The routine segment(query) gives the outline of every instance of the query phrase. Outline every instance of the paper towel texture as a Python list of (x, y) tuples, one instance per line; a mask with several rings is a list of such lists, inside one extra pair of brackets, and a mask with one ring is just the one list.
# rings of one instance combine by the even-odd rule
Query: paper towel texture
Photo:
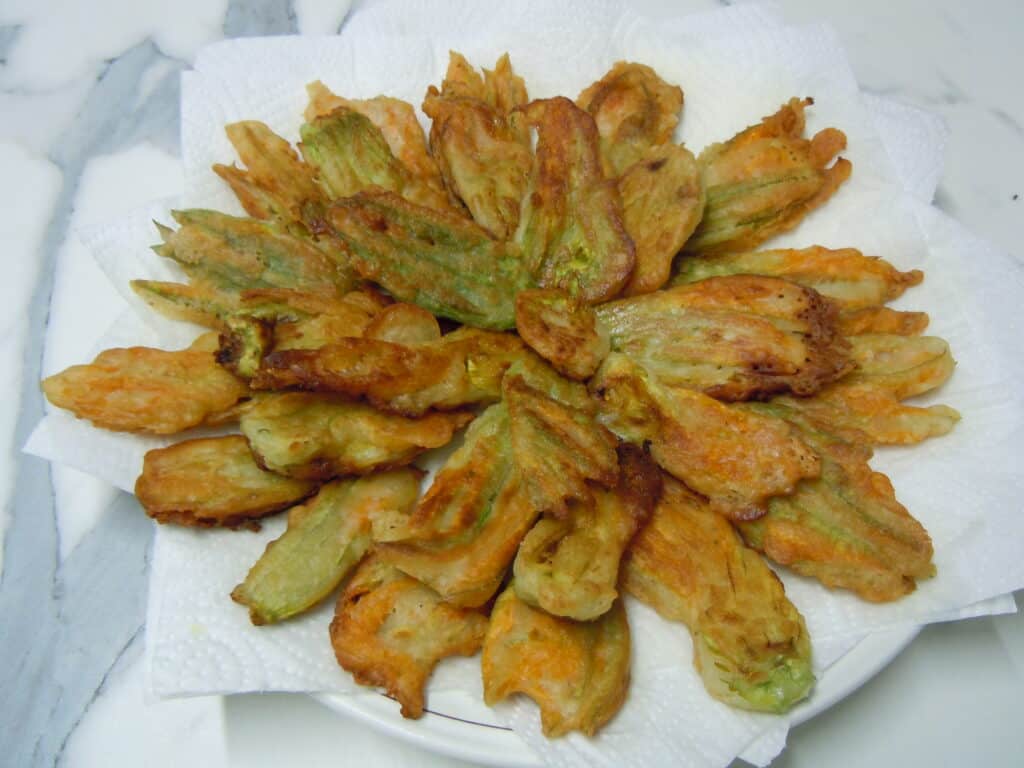
[[(829, 204), (772, 244), (854, 246), (886, 258), (902, 269), (923, 268), (928, 279), (904, 298), (903, 306), (931, 311), (931, 332), (948, 338), (961, 365), (938, 397), (966, 416), (951, 436), (908, 450), (881, 450), (872, 464), (890, 475), (902, 500), (933, 534), (939, 576), (899, 603), (876, 607), (786, 573), (787, 593), (808, 619), (819, 673), (873, 630), (1007, 608), (1005, 601), (978, 608), (977, 602), (1024, 586), (1024, 567), (1014, 553), (1024, 527), (1019, 520), (1021, 483), (1010, 441), (1020, 431), (1024, 404), (1015, 389), (1024, 365), (1004, 353), (1019, 339), (1019, 323), (1008, 314), (1024, 294), (1016, 271), (1006, 270), (1003, 256), (927, 205), (940, 175), (943, 128), (923, 112), (861, 96), (834, 34), (827, 27), (784, 27), (766, 7), (748, 6), (657, 25), (605, 3), (456, 3), (442, 22), (430, 3), (403, 1), (354, 15), (340, 38), (237, 40), (205, 49), (183, 81), (184, 205), (240, 212), (235, 199), (208, 167), (234, 159), (222, 125), (238, 119), (260, 119), (291, 140), (297, 139), (307, 82), (318, 78), (346, 97), (394, 95), (418, 105), (428, 84), (441, 80), (450, 47), (487, 67), (507, 49), (534, 96), (577, 93), (621, 57), (645, 62), (684, 88), (686, 103), (678, 137), (695, 151), (756, 121), (794, 95), (815, 97), (808, 130), (835, 124), (847, 133), (854, 175)], [(162, 696), (271, 690), (346, 692), (356, 688), (334, 661), (326, 631), (332, 605), (280, 626), (256, 628), (227, 596), (285, 522), (271, 519), (259, 534), (158, 528), (152, 568), (147, 645), (153, 691)], [(519, 700), (498, 710), (552, 766), (649, 764), (724, 765), (750, 744), (752, 760), (766, 761), (785, 743), (786, 721), (739, 712), (709, 699), (692, 667), (689, 635), (641, 606), (629, 603), (635, 645), (634, 682), (624, 711), (593, 741), (574, 737), (551, 743), (539, 736), (535, 706)], [(34, 433), (27, 450), (90, 472), (127, 491), (133, 487), (145, 449), (175, 441), (107, 433), (55, 412)], [(131, 305), (142, 305), (126, 287), (131, 278), (173, 279), (177, 269), (146, 248), (156, 238), (149, 219), (167, 220), (168, 204), (159, 204), (117, 223), (83, 232), (83, 240)], [(116, 324), (118, 342), (184, 347), (196, 331), (145, 312), (145, 321), (131, 316)], [(479, 689), (476, 659), (442, 663), (431, 686)]]

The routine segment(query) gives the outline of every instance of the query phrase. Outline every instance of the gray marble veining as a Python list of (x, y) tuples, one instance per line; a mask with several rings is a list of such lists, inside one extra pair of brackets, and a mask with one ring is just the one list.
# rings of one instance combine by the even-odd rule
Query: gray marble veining
[[(32, 697), (5, 697), (0, 704), (0, 720), (6, 759), (13, 765), (51, 765), (120, 651), (143, 624), (145, 600), (145, 556), (152, 528), (132, 497), (120, 496), (103, 524), (89, 534), (69, 560), (58, 570), (58, 543), (49, 467), (45, 462), (23, 455), (20, 459), (11, 526), (5, 540), (5, 568), (0, 590), (0, 614), (5, 615), (3, 644), (8, 661), (0, 675), (3, 690), (33, 691)], [(135, 110), (125, 113), (143, 72), (159, 54), (149, 41), (137, 46), (104, 69), (72, 127), (54, 143), (50, 156), (63, 172), (63, 185), (43, 243), (41, 276), (30, 307), (30, 331), (16, 440), (21, 445), (44, 412), (38, 383), (56, 252), (63, 241), (80, 174), (90, 157), (146, 140), (171, 148), (177, 148), (178, 77), (169, 75)], [(109, 617), (101, 623), (95, 620), (96, 614)]]
[(21, 27), (17, 25), (11, 25), (7, 26), (0, 26), (0, 64), (6, 63), (7, 55), (9, 49), (14, 40), (20, 32)]
[[(151, 524), (131, 496), (121, 494), (106, 517), (58, 569), (47, 603), (34, 609), (39, 621), (11, 643), (21, 660), (17, 667), (22, 679), (13, 683), (36, 692), (27, 704), (12, 698), (0, 705), (0, 718), (20, 729), (7, 744), (17, 750), (12, 765), (53, 765), (59, 758), (63, 745), (101, 686), (107, 674), (121, 652), (141, 630), (145, 616), (147, 555), (151, 538)], [(48, 639), (42, 646), (34, 641), (41, 636)], [(15, 712), (2, 711), (10, 704)]]
[(1010, 114), (1006, 110), (996, 107), (989, 108), (989, 113), (998, 120), (1019, 136), (1024, 136), (1024, 127)]
[[(107, 673), (144, 625), (147, 560), (153, 526), (132, 497), (120, 494), (109, 511), (63, 564), (59, 564), (59, 545), (50, 472), (47, 463), (21, 454), (12, 506), (12, 520), (5, 539), (4, 571), (0, 583), (0, 642), (6, 653), (0, 684), (5, 691), (32, 691), (32, 696), (8, 696), (0, 700), (0, 741), (4, 746), (1, 763), (20, 766), (48, 766), (58, 763), (64, 744), (102, 685)], [(30, 305), (30, 337), (26, 346), (25, 373), (16, 436), (20, 446), (44, 412), (38, 384), (56, 254), (67, 235), (71, 209), (82, 172), (91, 159), (147, 141), (170, 152), (179, 152), (180, 71), (188, 64), (164, 56), (150, 39), (133, 46), (103, 67), (75, 119), (51, 145), (47, 154), (64, 176), (42, 247), (40, 277)], [(232, 2), (225, 17), (224, 32), (227, 37), (294, 33), (297, 21), (288, 0), (262, 0), (256, 3)], [(0, 59), (4, 58), (20, 31), (18, 26), (0, 27)], [(141, 84), (148, 70), (171, 67), (143, 97)]]
[(249, 2), (236, 2), (230, 4), (226, 16), (224, 26), (225, 37), (229, 38), (281, 34), (294, 34), (297, 30), (297, 22), (292, 3), (288, 0), (253, 0)]

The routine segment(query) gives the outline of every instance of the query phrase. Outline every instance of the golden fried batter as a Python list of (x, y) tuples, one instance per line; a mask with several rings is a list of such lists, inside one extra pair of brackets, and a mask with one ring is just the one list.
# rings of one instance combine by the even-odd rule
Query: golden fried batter
[(486, 506), (473, 527), (452, 538), (426, 541), (412, 540), (389, 543), (381, 546), (382, 556), (401, 570), (423, 582), (439, 593), (446, 602), (459, 606), (478, 607), (489, 601), (499, 587), (521, 541), (536, 519), (537, 514), (515, 482), (502, 485), (492, 503)]
[(299, 131), (302, 139), (299, 148), (307, 164), (315, 170), (317, 179), (329, 199), (334, 200), (352, 195), (365, 189), (378, 188), (391, 191), (416, 204), (440, 210), (450, 209), (448, 197), (435, 178), (418, 176), (394, 156), (382, 131), (363, 113), (345, 106), (340, 106), (328, 114), (319, 116), (303, 125)]
[(259, 393), (250, 391), (248, 395), (230, 407), (218, 412), (209, 415), (204, 419), (203, 426), (210, 427), (218, 427), (238, 424), (242, 416), (254, 408), (269, 397), (273, 397), (275, 393)]
[(232, 600), (248, 607), (252, 623), (258, 625), (277, 622), (308, 610), (330, 595), (371, 546), (375, 518), (387, 519), (408, 514), (419, 494), (420, 472), (412, 469), (401, 469), (352, 480), (339, 480), (323, 486), (314, 498), (289, 510), (287, 530), (277, 539), (272, 541), (241, 583), (231, 593)]
[(650, 148), (670, 141), (678, 123), (683, 103), (683, 91), (677, 86), (669, 85), (649, 66), (619, 60), (605, 76), (582, 91), (575, 103), (594, 118), (599, 134), (604, 173), (611, 179), (620, 176), (632, 165), (641, 160)]
[(812, 398), (799, 398), (785, 397), (772, 400), (803, 414), (809, 419), (849, 441), (880, 445), (909, 445), (949, 433), (960, 419), (959, 412), (945, 405), (922, 407), (906, 405), (886, 389), (869, 383), (847, 384), (841, 381)]
[(892, 484), (885, 475), (873, 471), (868, 464), (870, 449), (843, 440), (824, 431), (794, 411), (777, 404), (743, 404), (760, 413), (790, 420), (799, 427), (801, 438), (822, 458), (821, 478), (803, 481), (792, 495), (771, 499), (768, 514), (757, 520), (740, 524), (739, 529), (747, 544), (800, 574), (815, 578), (828, 587), (848, 589), (869, 602), (893, 601), (914, 590), (917, 580), (934, 576), (932, 543), (926, 531), (896, 499)]
[(342, 315), (351, 327), (349, 335), (361, 335), (375, 317), (384, 309), (393, 303), (392, 299), (369, 287), (363, 287), (338, 297), (291, 289), (269, 288), (244, 291), (240, 296), (240, 307), (243, 312), (259, 319), (269, 319), (275, 322), (292, 322), (320, 315)]
[(555, 289), (538, 289), (520, 292), (516, 298), (516, 328), (521, 338), (560, 373), (572, 379), (583, 381), (591, 377), (609, 351), (608, 333), (598, 321), (592, 308), (569, 297), (565, 292)]
[(450, 50), (449, 57), (449, 65), (440, 92), (441, 97), (457, 99), (473, 99), (483, 101), (502, 114), (508, 114), (516, 107), (527, 103), (528, 99), (527, 91), (523, 79), (514, 73), (507, 52), (499, 58), (493, 71), (484, 69), (482, 77), (462, 55)]
[(212, 287), (230, 295), (251, 289), (284, 288), (331, 297), (340, 296), (353, 287), (353, 274), (305, 239), (291, 235), (272, 224), (254, 219), (234, 217), (211, 210), (192, 209), (171, 212), (180, 227), (176, 230), (157, 224), (163, 243), (154, 247), (155, 252), (177, 262), (189, 276), (192, 282)]
[(485, 604), (497, 590), (520, 542), (535, 521), (538, 513), (521, 484), (513, 463), (506, 405), (500, 404), (489, 407), (469, 428), (464, 445), (445, 463), (413, 514), (409, 531), (389, 537), (397, 540), (379, 546), (380, 555), (404, 572), (425, 583), (454, 605), (476, 607)]
[(239, 314), (227, 316), (225, 323), (225, 332), (219, 336), (220, 345), (216, 357), (217, 362), (232, 373), (244, 379), (251, 379), (258, 369), (264, 356), (273, 343), (273, 327), (269, 322)]
[(317, 349), (345, 338), (356, 337), (369, 332), (376, 319), (390, 307), (383, 296), (368, 290), (350, 292), (339, 298), (286, 289), (255, 289), (241, 292), (238, 307), (220, 318), (222, 329), (217, 361), (238, 376), (250, 379), (259, 371), (263, 359), (270, 350)]
[(869, 334), (919, 335), (928, 327), (929, 316), (923, 312), (900, 311), (882, 306), (875, 306), (841, 313), (839, 320), (839, 330), (845, 336), (853, 336)]
[(901, 400), (928, 392), (944, 384), (952, 374), (955, 364), (945, 341), (932, 337), (907, 338), (889, 335), (865, 335), (852, 338), (853, 356), (859, 367), (855, 373), (825, 388), (814, 398), (778, 398), (774, 401), (802, 414), (831, 432), (849, 441), (870, 444), (911, 444), (948, 433), (960, 419), (959, 413), (948, 406), (938, 405), (923, 408), (902, 404)]
[(783, 278), (814, 289), (839, 304), (843, 310), (853, 310), (880, 305), (899, 297), (907, 288), (920, 284), (924, 274), (918, 270), (902, 272), (881, 258), (869, 256), (854, 248), (830, 249), (819, 246), (807, 248), (734, 253), (686, 255), (676, 263), (672, 285), (690, 283), (713, 277), (741, 274), (761, 275)]
[(364, 278), (378, 283), (398, 299), (416, 304), (438, 315), (471, 325), (502, 330), (514, 327), (514, 300), (517, 292), (532, 285), (533, 280), (515, 249), (491, 237), (488, 232), (470, 220), (456, 215), (415, 205), (390, 192), (377, 191), (361, 193), (335, 203), (329, 211), (325, 223), (350, 249), (348, 257), (354, 269)]
[(332, 344), (312, 349), (289, 349), (268, 355), (252, 383), (255, 389), (281, 389), (293, 387), (315, 391), (336, 392), (352, 397), (366, 396), (384, 401), (402, 394), (417, 392), (443, 379), (450, 363), (449, 357), (434, 349), (424, 349), (364, 338), (342, 338)]
[(689, 253), (723, 253), (750, 250), (774, 235), (794, 228), (810, 212), (826, 202), (851, 173), (852, 163), (841, 157), (828, 166), (837, 153), (846, 147), (846, 135), (834, 128), (825, 128), (809, 140), (803, 138), (805, 123), (804, 109), (814, 101), (794, 98), (760, 123), (746, 129), (725, 143), (711, 145), (702, 152), (699, 158), (707, 200), (704, 217), (684, 248)]
[(162, 434), (173, 434), (202, 424), (206, 418), (229, 408), (249, 393), (247, 385), (218, 365), (213, 352), (216, 347), (216, 333), (202, 335), (189, 349), (170, 351), (140, 347), (104, 350), (91, 364), (73, 366), (42, 381), (42, 389), (51, 403), (108, 430)]
[(368, 333), (376, 319), (391, 305), (391, 300), (372, 290), (352, 291), (338, 300), (323, 300), (311, 295), (289, 291), (248, 291), (242, 295), (243, 313), (261, 319), (271, 320), (274, 324), (273, 349), (279, 351), (294, 349), (317, 349), (345, 338), (359, 337)]
[(330, 626), (330, 638), (338, 662), (359, 684), (382, 687), (401, 704), (402, 716), (415, 719), (422, 716), (426, 683), (438, 661), (450, 656), (475, 654), (480, 647), (487, 629), (487, 617), (478, 611), (455, 607), (439, 599), (436, 593), (371, 554), (360, 566), (338, 600), (334, 618)]
[(698, 389), (720, 400), (735, 401), (787, 391), (803, 396), (811, 395), (851, 370), (848, 346), (837, 331), (837, 308), (812, 289), (774, 278), (739, 275), (713, 278), (603, 305), (597, 309), (598, 317), (610, 330), (612, 349), (626, 354), (651, 371), (666, 385)]
[(779, 420), (736, 410), (698, 392), (666, 387), (647, 371), (623, 355), (612, 353), (589, 385), (601, 400), (599, 419), (621, 437), (637, 443), (650, 441), (651, 455), (662, 468), (708, 498), (715, 510), (733, 519), (750, 519), (764, 514), (767, 502), (772, 496), (790, 493), (801, 479), (816, 477), (820, 471), (819, 460), (786, 423)]
[(488, 72), (485, 84), (462, 57), (453, 52), (450, 59), (449, 70), (440, 90), (433, 86), (428, 89), (422, 109), (431, 119), (430, 142), (432, 154), (440, 166), (445, 183), (454, 200), (464, 203), (478, 224), (499, 240), (508, 239), (515, 231), (519, 221), (520, 205), (528, 180), (532, 160), (526, 132), (518, 129), (509, 119), (509, 111), (527, 101), (522, 80), (514, 75), (507, 54), (500, 59), (494, 72)]
[(502, 398), (508, 409), (514, 460), (524, 489), (535, 509), (560, 517), (566, 515), (568, 499), (590, 500), (588, 481), (610, 488), (616, 484), (619, 475), (615, 437), (596, 420), (596, 402), (590, 398), (584, 385), (563, 379), (540, 362), (532, 364), (519, 363), (510, 368), (502, 382)]
[(212, 329), (223, 330), (225, 326), (225, 318), (240, 308), (238, 295), (225, 292), (204, 282), (184, 284), (169, 282), (142, 280), (132, 280), (129, 284), (133, 291), (154, 310), (168, 318), (190, 322)]
[(635, 261), (634, 246), (623, 224), (621, 200), (615, 182), (605, 179), (600, 164), (597, 129), (591, 116), (563, 97), (532, 101), (518, 111), (528, 125), (537, 129), (537, 143), (533, 168), (516, 240), (523, 252), (523, 258), (541, 287), (558, 287), (590, 304), (606, 301), (618, 295), (632, 273)]
[(295, 151), (288, 142), (271, 131), (269, 127), (259, 121), (243, 121), (225, 126), (228, 137), (246, 168), (241, 170), (234, 166), (214, 165), (212, 170), (229, 184), (242, 206), (249, 215), (259, 219), (271, 219), (295, 234), (306, 232), (303, 222), (311, 209), (322, 210), (327, 201), (316, 182), (313, 170), (299, 159)]
[(595, 619), (608, 611), (618, 595), (616, 588), (622, 554), (636, 532), (647, 520), (661, 493), (661, 472), (639, 447), (624, 442), (618, 449), (620, 474), (617, 486), (610, 491), (593, 485), (592, 500), (573, 502), (565, 519), (545, 517), (538, 521), (523, 540), (514, 563), (515, 589), (518, 598), (553, 615), (584, 621)]
[(402, 100), (384, 96), (361, 100), (345, 99), (331, 92), (320, 80), (307, 84), (309, 103), (304, 115), (306, 122), (311, 123), (318, 117), (329, 114), (339, 107), (345, 107), (366, 116), (382, 134), (392, 154), (416, 177), (424, 183), (443, 191), (442, 181), (438, 167), (428, 152), (423, 130), (419, 123), (412, 105)]
[(270, 471), (296, 478), (322, 479), (349, 474), (365, 474), (373, 470), (407, 465), (422, 452), (448, 444), (455, 432), (474, 418), (470, 413), (430, 413), (416, 419), (381, 412), (367, 405), (327, 394), (294, 392), (278, 394), (268, 397), (241, 416), (241, 428), (259, 464)]
[(635, 246), (636, 267), (622, 294), (629, 296), (652, 292), (660, 288), (668, 281), (673, 260), (700, 222), (705, 206), (705, 194), (698, 167), (693, 155), (682, 146), (668, 143), (650, 148), (618, 179), (618, 187), (622, 200), (624, 225)]
[(524, 80), (514, 72), (509, 55), (505, 53), (497, 60), (494, 70), (484, 69), (484, 100), (496, 108), (499, 113), (508, 115), (515, 108), (525, 104), (529, 101), (528, 95)]
[(491, 706), (515, 693), (524, 693), (539, 705), (544, 735), (550, 738), (562, 736), (575, 729), (591, 737), (616, 714), (624, 702), (629, 681), (630, 655), (629, 626), (621, 600), (596, 621), (580, 622), (552, 616), (517, 599), (513, 583), (504, 591), (495, 604), (483, 646), (482, 667), (485, 702)]
[(415, 305), (404, 303), (396, 303), (387, 307), (377, 315), (363, 333), (364, 338), (381, 340), (406, 345), (426, 344), (440, 340), (442, 334), (437, 320), (431, 313)]
[(254, 390), (295, 388), (343, 394), (349, 397), (364, 397), (378, 408), (416, 417), (430, 408), (453, 409), (469, 404), (496, 401), (500, 394), (500, 383), (506, 369), (524, 354), (522, 342), (513, 335), (463, 328), (444, 336), (436, 342), (408, 346), (374, 339), (348, 338), (320, 348), (276, 351), (267, 356), (252, 382)]
[(318, 483), (282, 477), (261, 469), (254, 460), (244, 437), (239, 434), (221, 437), (187, 440), (165, 448), (151, 450), (145, 454), (143, 470), (135, 485), (135, 493), (147, 514), (159, 522), (202, 527), (218, 526), (234, 528), (251, 524), (257, 519), (291, 506), (316, 491)]
[(887, 390), (897, 399), (902, 400), (928, 392), (944, 383), (952, 374), (956, 365), (947, 342), (939, 337), (874, 334), (851, 337), (851, 356), (856, 366), (856, 370), (842, 381), (847, 384), (869, 383)]
[(465, 531), (480, 519), (490, 514), (490, 507), (501, 488), (508, 482), (513, 466), (507, 408), (502, 406), (489, 408), (471, 424), (461, 445), (450, 455), (417, 505), (404, 529), (392, 531), (387, 540), (412, 539), (431, 540), (452, 537)]
[(694, 664), (710, 694), (734, 707), (781, 714), (806, 697), (814, 681), (811, 665), (811, 646), (804, 620), (794, 605), (787, 599), (782, 583), (753, 550), (746, 548), (728, 522), (676, 480), (666, 477), (663, 493), (651, 519), (631, 543), (622, 566), (624, 590), (656, 609), (662, 617), (687, 624), (694, 641)]

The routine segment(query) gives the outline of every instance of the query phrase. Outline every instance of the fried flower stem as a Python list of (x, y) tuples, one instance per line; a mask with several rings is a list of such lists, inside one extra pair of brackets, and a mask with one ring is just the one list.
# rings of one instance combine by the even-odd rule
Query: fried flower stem
[(782, 584), (757, 553), (745, 546), (728, 522), (679, 482), (666, 476), (662, 496), (650, 520), (631, 543), (622, 566), (622, 583), (625, 590), (655, 609), (664, 618), (686, 624), (694, 640), (694, 664), (710, 694), (733, 707), (782, 714), (807, 696), (814, 682), (811, 661), (811, 644), (803, 618), (786, 596)]
[(513, 582), (495, 602), (483, 647), (482, 668), (485, 702), (491, 706), (515, 693), (524, 693), (540, 706), (543, 734), (549, 738), (557, 738), (575, 730), (592, 737), (618, 712), (624, 702), (629, 682), (630, 638), (626, 614), (620, 599), (600, 618), (590, 622), (579, 622), (552, 616), (519, 600)]
[(235, 308), (220, 315), (216, 320), (221, 330), (216, 361), (239, 377), (250, 380), (261, 371), (264, 357), (271, 350), (316, 349), (340, 339), (358, 337), (367, 332), (373, 320), (384, 312), (385, 297), (372, 294), (368, 291), (352, 291), (339, 298), (289, 289), (251, 289), (240, 293)]
[(833, 157), (846, 146), (846, 135), (834, 128), (826, 128), (809, 140), (804, 138), (805, 120), (804, 109), (814, 101), (794, 98), (760, 123), (746, 129), (725, 143), (711, 145), (702, 152), (699, 158), (707, 200), (704, 217), (684, 248), (687, 253), (724, 253), (750, 250), (776, 234), (792, 229), (809, 213), (825, 203), (849, 176), (853, 167), (847, 159), (839, 158), (830, 166)]
[(283, 477), (261, 469), (255, 462), (244, 438), (238, 434), (222, 437), (187, 440), (165, 448), (152, 450), (146, 453), (142, 473), (135, 484), (135, 493), (147, 514), (159, 522), (202, 527), (219, 526), (233, 528), (250, 525), (260, 518), (289, 507), (316, 492), (317, 483)]
[(273, 328), (270, 323), (243, 314), (232, 314), (225, 319), (225, 331), (220, 337), (220, 345), (215, 357), (219, 364), (240, 378), (251, 379), (259, 369), (263, 357), (273, 344)]
[(923, 526), (897, 501), (892, 484), (885, 475), (873, 471), (868, 464), (871, 449), (839, 439), (795, 411), (778, 404), (746, 404), (742, 407), (790, 421), (798, 427), (802, 438), (822, 458), (821, 478), (803, 481), (791, 495), (770, 500), (768, 513), (758, 520), (743, 523), (738, 527), (745, 541), (775, 561), (803, 575), (817, 579), (827, 587), (851, 590), (865, 601), (884, 602), (895, 600), (915, 590), (917, 581), (934, 576), (932, 541)]
[(271, 542), (243, 581), (231, 594), (233, 600), (248, 607), (252, 623), (258, 625), (275, 623), (308, 610), (329, 596), (372, 545), (373, 517), (407, 513), (414, 504), (419, 491), (419, 472), (409, 469), (381, 473), (358, 479), (338, 480), (323, 486), (314, 498), (289, 510), (287, 529), (282, 536)]

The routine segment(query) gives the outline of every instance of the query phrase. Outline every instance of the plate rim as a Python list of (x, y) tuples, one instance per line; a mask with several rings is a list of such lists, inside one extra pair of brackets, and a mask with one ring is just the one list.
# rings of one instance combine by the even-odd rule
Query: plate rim
[[(312, 698), (336, 713), (362, 722), (380, 733), (433, 753), (496, 768), (538, 768), (544, 764), (514, 731), (498, 726), (474, 722), (445, 712), (428, 710), (420, 720), (410, 720), (400, 717), (397, 703), (378, 690), (351, 694), (311, 694)], [(917, 637), (923, 625), (896, 626), (867, 634), (849, 651), (823, 672), (810, 699), (793, 709), (789, 715), (790, 728), (804, 723), (843, 700), (877, 675)], [(464, 691), (444, 691), (434, 695), (460, 695), (470, 698)]]

